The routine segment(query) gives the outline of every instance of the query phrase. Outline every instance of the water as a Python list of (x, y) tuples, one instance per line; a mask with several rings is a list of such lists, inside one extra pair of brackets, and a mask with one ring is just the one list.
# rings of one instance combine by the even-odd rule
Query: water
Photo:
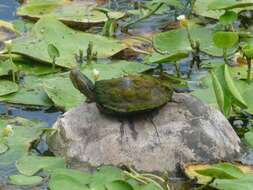
[(0, 0), (0, 19), (10, 21), (17, 19), (16, 12), (16, 10), (19, 5), (17, 1), (13, 0)]

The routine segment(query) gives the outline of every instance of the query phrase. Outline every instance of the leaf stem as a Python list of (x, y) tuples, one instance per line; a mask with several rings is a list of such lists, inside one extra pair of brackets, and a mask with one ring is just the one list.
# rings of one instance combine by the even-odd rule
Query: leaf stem
[(148, 18), (157, 12), (164, 4), (164, 2), (159, 3), (156, 7), (153, 8), (155, 9), (150, 10), (147, 14), (133, 21), (128, 23), (122, 27), (123, 32), (124, 31), (127, 31), (129, 27), (139, 22)]

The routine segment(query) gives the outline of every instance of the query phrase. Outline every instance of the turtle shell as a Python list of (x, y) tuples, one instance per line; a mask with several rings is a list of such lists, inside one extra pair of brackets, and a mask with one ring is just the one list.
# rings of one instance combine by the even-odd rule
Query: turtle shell
[(152, 110), (161, 106), (165, 104), (171, 100), (173, 89), (169, 89), (169, 88), (162, 85), (161, 81), (152, 76), (144, 75), (130, 75), (123, 77), (114, 79), (97, 81), (94, 88), (95, 94), (95, 99), (97, 104), (99, 108), (101, 108), (106, 112), (110, 112), (122, 114), (128, 114), (147, 111)]

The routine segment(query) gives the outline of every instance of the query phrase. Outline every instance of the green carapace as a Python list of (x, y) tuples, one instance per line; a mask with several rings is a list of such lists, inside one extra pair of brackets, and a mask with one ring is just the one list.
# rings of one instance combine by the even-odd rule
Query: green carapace
[(160, 107), (164, 105), (169, 101), (170, 101), (173, 93), (173, 88), (163, 84), (160, 80), (154, 77), (147, 75), (140, 74), (138, 75), (130, 75), (118, 78), (107, 80), (102, 80), (96, 81), (94, 85), (89, 79), (78, 70), (72, 70), (70, 73), (70, 78), (74, 86), (82, 93), (86, 96), (89, 102), (96, 102), (97, 106), (99, 110), (105, 113), (115, 114), (122, 115), (129, 115), (133, 114), (142, 113), (153, 110)]

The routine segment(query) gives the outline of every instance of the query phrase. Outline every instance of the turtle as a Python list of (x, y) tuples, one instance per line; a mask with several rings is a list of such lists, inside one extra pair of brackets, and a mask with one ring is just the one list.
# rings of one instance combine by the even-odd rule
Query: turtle
[(84, 75), (80, 70), (74, 69), (70, 71), (70, 78), (75, 88), (79, 90), (83, 94), (87, 97), (88, 102), (95, 102), (97, 106), (101, 112), (109, 114), (122, 115), (131, 115), (151, 111), (161, 107), (171, 100), (173, 92), (173, 88), (168, 85), (164, 85), (161, 80), (153, 76), (142, 74), (127, 75), (121, 77), (104, 80), (99, 80), (95, 81), (95, 85), (86, 75)]

